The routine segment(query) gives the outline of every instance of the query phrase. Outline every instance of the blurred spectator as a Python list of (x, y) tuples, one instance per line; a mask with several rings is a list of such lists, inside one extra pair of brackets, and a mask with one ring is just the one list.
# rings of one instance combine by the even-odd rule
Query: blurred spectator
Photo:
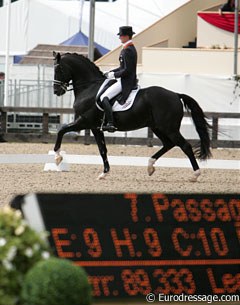
[(222, 12), (234, 12), (235, 10), (235, 0), (228, 0), (228, 2), (224, 4), (220, 7), (219, 14), (222, 14)]
[(0, 72), (0, 80), (4, 80), (5, 78), (5, 73), (4, 72)]

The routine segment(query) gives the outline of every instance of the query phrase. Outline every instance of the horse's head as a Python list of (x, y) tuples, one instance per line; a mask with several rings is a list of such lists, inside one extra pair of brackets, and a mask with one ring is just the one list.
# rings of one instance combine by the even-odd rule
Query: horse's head
[(71, 74), (68, 67), (67, 66), (61, 59), (61, 57), (60, 53), (56, 53), (54, 50), (53, 54), (54, 58), (54, 94), (56, 94), (58, 96), (65, 94), (69, 85), (69, 83), (72, 78)]
[(79, 90), (84, 87), (88, 86), (88, 85), (96, 82), (103, 81), (105, 77), (98, 67), (92, 62), (87, 58), (82, 55), (74, 53), (66, 53), (61, 56), (60, 53), (53, 52), (54, 60), (54, 94), (60, 96), (64, 94), (67, 90), (70, 81), (72, 80), (73, 89)]

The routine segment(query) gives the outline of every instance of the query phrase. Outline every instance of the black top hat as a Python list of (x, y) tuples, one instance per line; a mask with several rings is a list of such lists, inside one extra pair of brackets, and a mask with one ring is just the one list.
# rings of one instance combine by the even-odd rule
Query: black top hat
[(119, 28), (119, 33), (116, 35), (124, 36), (126, 35), (131, 36), (136, 33), (134, 32), (133, 31), (131, 26), (123, 26)]

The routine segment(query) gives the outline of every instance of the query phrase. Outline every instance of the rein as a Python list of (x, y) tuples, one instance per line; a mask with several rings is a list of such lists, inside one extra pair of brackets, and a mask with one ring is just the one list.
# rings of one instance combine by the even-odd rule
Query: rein
[[(71, 91), (75, 89), (74, 88), (75, 87), (75, 88), (79, 88), (85, 85), (91, 84), (92, 83), (96, 83), (104, 80), (101, 78), (98, 79), (90, 81), (79, 81), (68, 83), (62, 81), (54, 80), (53, 79), (53, 83), (56, 85), (59, 85), (63, 90), (67, 92), (67, 91)], [(68, 89), (69, 86), (74, 86), (72, 88)], [(75, 86), (74, 85), (74, 84), (78, 84), (79, 85)]]

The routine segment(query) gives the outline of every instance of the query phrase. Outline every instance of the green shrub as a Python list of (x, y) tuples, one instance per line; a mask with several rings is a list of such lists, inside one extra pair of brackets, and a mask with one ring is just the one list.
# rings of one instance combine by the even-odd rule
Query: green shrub
[(28, 273), (23, 284), (22, 294), (22, 300), (25, 305), (87, 305), (91, 304), (91, 287), (87, 279), (87, 275), (83, 269), (64, 259), (56, 258), (51, 258), (49, 260), (37, 263)]
[(12, 209), (9, 207), (0, 208), (0, 305), (13, 305), (18, 303), (24, 276), (31, 267), (37, 262), (49, 257), (49, 247), (43, 238), (43, 234), (37, 233), (29, 227), (23, 218), (20, 211)]

